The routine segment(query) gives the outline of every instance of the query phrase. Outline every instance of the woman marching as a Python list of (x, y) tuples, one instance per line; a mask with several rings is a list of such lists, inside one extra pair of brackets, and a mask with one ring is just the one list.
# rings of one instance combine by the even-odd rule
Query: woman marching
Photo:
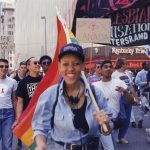
[[(102, 123), (109, 124), (109, 119), (108, 115), (111, 115), (111, 111), (107, 104), (107, 102), (103, 95), (101, 91), (94, 86), (95, 96), (98, 106), (103, 110), (96, 111), (89, 94), (89, 91), (84, 81), (81, 76), (81, 72), (84, 66), (84, 55), (82, 47), (78, 45), (74, 44), (67, 44), (60, 50), (59, 59), (59, 70), (62, 77), (60, 84), (55, 85), (48, 88), (39, 98), (33, 118), (32, 122), (32, 126), (34, 133), (34, 139), (36, 143), (36, 150), (91, 150), (91, 143), (96, 141), (95, 138), (100, 131)], [(94, 148), (92, 144), (92, 150), (98, 150), (98, 148), (95, 143), (94, 145), (96, 148)]]

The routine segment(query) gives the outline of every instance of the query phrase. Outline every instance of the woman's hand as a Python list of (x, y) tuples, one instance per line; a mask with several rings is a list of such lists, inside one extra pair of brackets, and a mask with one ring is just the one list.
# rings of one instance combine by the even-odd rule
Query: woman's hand
[(97, 111), (93, 113), (94, 117), (95, 117), (98, 124), (102, 126), (101, 127), (100, 130), (103, 135), (107, 135), (111, 134), (112, 130), (112, 125), (108, 122), (110, 121), (109, 117), (105, 111), (101, 110), (99, 111)]
[(94, 116), (96, 120), (99, 125), (106, 124), (108, 123), (110, 119), (109, 118), (109, 117), (105, 111), (103, 110), (99, 110), (101, 111), (97, 111), (93, 113)]
[(128, 91), (123, 88), (124, 87), (117, 86), (116, 87), (116, 91), (120, 92), (121, 93)]
[(36, 135), (35, 139), (36, 143), (36, 149), (34, 150), (48, 150), (48, 147), (46, 143), (46, 137), (42, 135)]
[(39, 145), (37, 145), (35, 150), (48, 150), (47, 144), (43, 143)]
[(18, 120), (16, 119), (13, 124), (12, 127), (13, 128), (15, 128), (18, 124)]

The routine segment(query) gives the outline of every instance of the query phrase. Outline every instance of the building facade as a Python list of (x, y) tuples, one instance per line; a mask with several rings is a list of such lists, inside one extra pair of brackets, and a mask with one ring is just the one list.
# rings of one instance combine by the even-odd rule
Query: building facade
[(0, 25), (0, 57), (2, 58), (6, 58), (9, 62), (10, 69), (13, 69), (15, 65), (15, 60), (14, 62), (15, 56), (15, 46), (14, 42), (15, 26), (15, 16), (14, 18), (15, 11), (14, 4), (10, 3), (2, 2), (0, 4), (0, 16), (1, 20)]
[[(56, 14), (56, 8), (58, 9), (62, 17), (67, 21), (67, 25), (71, 28), (71, 23), (73, 19), (74, 12), (76, 4), (76, 0), (17, 0), (15, 4), (16, 15), (15, 30), (16, 61), (18, 63), (21, 61), (33, 56), (38, 57), (38, 58), (46, 53), (52, 57), (53, 58), (55, 50), (57, 39), (57, 35)], [(44, 49), (47, 48), (46, 50)]]

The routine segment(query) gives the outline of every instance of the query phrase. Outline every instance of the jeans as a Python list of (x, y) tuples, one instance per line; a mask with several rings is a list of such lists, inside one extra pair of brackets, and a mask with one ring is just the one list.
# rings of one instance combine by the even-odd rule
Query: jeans
[(11, 108), (7, 109), (0, 109), (0, 135), (2, 142), (2, 150), (12, 150), (12, 142), (13, 138), (12, 129), (12, 125), (14, 121), (14, 110)]
[(102, 144), (104, 150), (114, 150), (115, 149), (114, 145), (114, 141), (113, 136), (112, 134), (106, 136), (102, 134), (100, 136), (100, 140)]
[(119, 129), (118, 139), (120, 139), (124, 138), (126, 134), (130, 123), (130, 119), (131, 115), (132, 105), (129, 103), (128, 102), (124, 97), (122, 97), (120, 103), (120, 112), (123, 118), (127, 118), (125, 119), (123, 119), (123, 124), (122, 122), (123, 126)]

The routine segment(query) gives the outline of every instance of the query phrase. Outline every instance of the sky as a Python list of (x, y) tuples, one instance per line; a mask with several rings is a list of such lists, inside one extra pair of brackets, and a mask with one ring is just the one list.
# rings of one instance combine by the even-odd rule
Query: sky
[(14, 0), (0, 0), (0, 2), (2, 2), (13, 3), (16, 1)]

